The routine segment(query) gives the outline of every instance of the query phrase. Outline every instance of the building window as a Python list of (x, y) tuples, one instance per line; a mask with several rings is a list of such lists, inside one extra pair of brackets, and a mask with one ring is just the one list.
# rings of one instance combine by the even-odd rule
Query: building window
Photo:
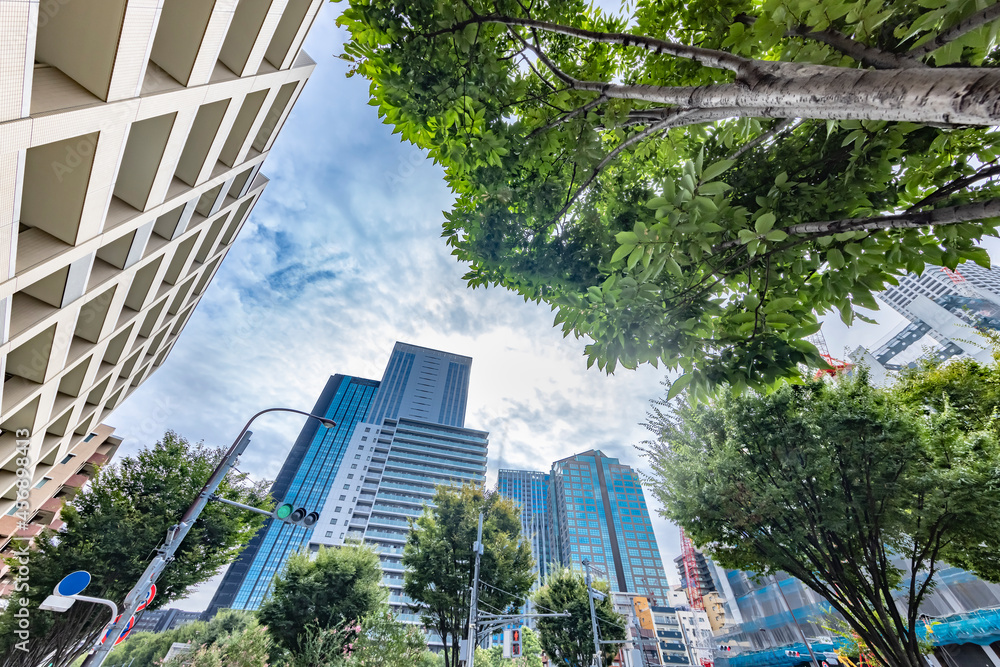
[(333, 534), (333, 531), (327, 531), (326, 533), (326, 537), (328, 538), (332, 538)]
[(88, 442), (92, 440), (93, 438), (97, 436), (97, 433), (91, 432), (84, 438), (83, 442)]
[(367, 436), (362, 436), (362, 441), (367, 441)]
[(348, 474), (347, 477), (347, 479), (353, 479), (354, 475), (352, 474)]
[(370, 427), (366, 427), (365, 430), (366, 433), (370, 432)]
[(340, 539), (343, 539), (344, 537), (344, 533), (341, 533), (340, 535)]
[(358, 453), (355, 457), (355, 459), (360, 459), (361, 457), (360, 453), (359, 455)]
[(49, 477), (44, 477), (35, 484), (33, 488), (37, 489), (43, 487), (47, 482), (51, 480), (51, 478)]
[(70, 453), (63, 459), (60, 462), (61, 465), (68, 463), (74, 458), (76, 457), (76, 455), (71, 453)]
[(352, 464), (351, 467), (351, 469), (355, 469), (357, 468), (357, 464)]
[(333, 519), (331, 519), (331, 525), (336, 525), (337, 523), (337, 519), (335, 518)]
[[(346, 499), (346, 495), (341, 495), (339, 498), (340, 501), (345, 501)], [(347, 488), (346, 485), (345, 488)]]
[(349, 484), (345, 484), (344, 487), (345, 490), (349, 490), (350, 486)]
[(337, 506), (334, 511), (338, 513), (342, 511), (342, 507), (341, 506)]

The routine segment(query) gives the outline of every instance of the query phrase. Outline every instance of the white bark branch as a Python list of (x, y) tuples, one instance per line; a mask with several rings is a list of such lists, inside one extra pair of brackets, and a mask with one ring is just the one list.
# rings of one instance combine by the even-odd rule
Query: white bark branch
[(917, 46), (909, 51), (908, 55), (918, 58), (925, 56), (969, 32), (1000, 18), (1000, 2), (974, 13), (964, 19), (957, 24), (947, 29), (932, 39)]
[(983, 202), (943, 208), (925, 212), (909, 213), (871, 218), (851, 218), (832, 221), (801, 223), (781, 229), (790, 235), (822, 235), (826, 236), (847, 231), (877, 231), (893, 229), (905, 229), (955, 224), (1000, 217), (1000, 199), (994, 199)]
[(981, 126), (1000, 125), (1000, 68), (914, 68), (903, 70), (865, 70), (817, 65), (758, 61), (767, 76), (752, 85), (730, 84), (689, 87), (621, 84), (570, 79), (566, 83), (576, 90), (586, 90), (612, 97), (704, 110), (726, 108), (739, 110), (733, 116), (788, 118), (884, 120), (894, 122), (908, 121), (925, 124), (974, 125)]
[[(1000, 218), (1000, 198), (982, 202), (932, 210), (924, 212), (910, 212), (894, 215), (865, 218), (851, 218), (828, 221), (802, 223), (779, 229), (791, 236), (800, 236), (815, 238), (851, 231), (881, 231), (893, 229), (907, 229), (957, 224), (993, 218)], [(735, 239), (718, 244), (713, 250), (717, 252), (746, 244)], [(789, 246), (798, 244), (807, 239), (790, 239)]]

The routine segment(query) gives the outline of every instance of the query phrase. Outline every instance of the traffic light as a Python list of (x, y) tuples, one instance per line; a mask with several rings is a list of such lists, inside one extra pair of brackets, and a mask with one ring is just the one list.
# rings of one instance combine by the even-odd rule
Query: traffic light
[(799, 651), (787, 650), (785, 652), (786, 657), (792, 657), (796, 658), (801, 657)]
[(303, 507), (295, 508), (290, 504), (286, 503), (277, 507), (272, 515), (276, 519), (292, 525), (306, 527), (310, 527), (318, 521), (320, 515), (316, 512), (309, 512)]
[(512, 630), (511, 657), (516, 658), (520, 657), (522, 654), (521, 628), (516, 628)]
[(732, 647), (728, 645), (720, 645), (719, 648), (720, 651), (724, 651), (728, 652), (732, 650)]

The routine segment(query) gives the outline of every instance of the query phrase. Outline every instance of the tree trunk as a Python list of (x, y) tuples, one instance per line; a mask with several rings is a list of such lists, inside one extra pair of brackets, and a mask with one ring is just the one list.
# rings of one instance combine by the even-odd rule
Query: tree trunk
[(1000, 68), (918, 68), (887, 70), (868, 70), (779, 62), (756, 61), (752, 69), (757, 73), (753, 80), (731, 84), (685, 87), (619, 84), (574, 80), (571, 87), (603, 94), (608, 97), (640, 100), (692, 109), (739, 108), (735, 115), (756, 117), (834, 119), (864, 119), (922, 123), (990, 126), (1000, 124)]

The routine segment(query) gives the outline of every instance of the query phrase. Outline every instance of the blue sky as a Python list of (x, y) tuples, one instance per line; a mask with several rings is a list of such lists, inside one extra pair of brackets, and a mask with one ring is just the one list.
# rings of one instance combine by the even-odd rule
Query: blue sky
[[(641, 425), (650, 399), (662, 393), (663, 372), (647, 367), (608, 376), (594, 369), (587, 372), (582, 340), (561, 337), (549, 310), (500, 289), (469, 290), (460, 278), (466, 269), (453, 259), (440, 236), (442, 214), (452, 199), (439, 170), (416, 149), (394, 137), (368, 104), (367, 82), (345, 76), (348, 64), (336, 58), (345, 34), (334, 25), (340, 6), (325, 6), (304, 47), (319, 64), (276, 141), (262, 171), (272, 180), (165, 364), (107, 420), (125, 440), (120, 455), (132, 454), (171, 429), (190, 439), (227, 447), (251, 414), (271, 405), (310, 409), (328, 377), (335, 372), (378, 379), (396, 339), (474, 357), (466, 426), (491, 431), (488, 481), (494, 483), (498, 467), (548, 469), (550, 461), (595, 447), (642, 469), (635, 446), (648, 436)], [(260, 419), (240, 468), (273, 480), (302, 422), (280, 414)], [(825, 328), (832, 353), (880, 339), (900, 318), (885, 308), (878, 316), (886, 325), (846, 329), (837, 319)], [(678, 581), (672, 560), (679, 552), (677, 528), (657, 516), (653, 518), (660, 549), (671, 580)], [(205, 609), (219, 577), (174, 606), (194, 610)]]

